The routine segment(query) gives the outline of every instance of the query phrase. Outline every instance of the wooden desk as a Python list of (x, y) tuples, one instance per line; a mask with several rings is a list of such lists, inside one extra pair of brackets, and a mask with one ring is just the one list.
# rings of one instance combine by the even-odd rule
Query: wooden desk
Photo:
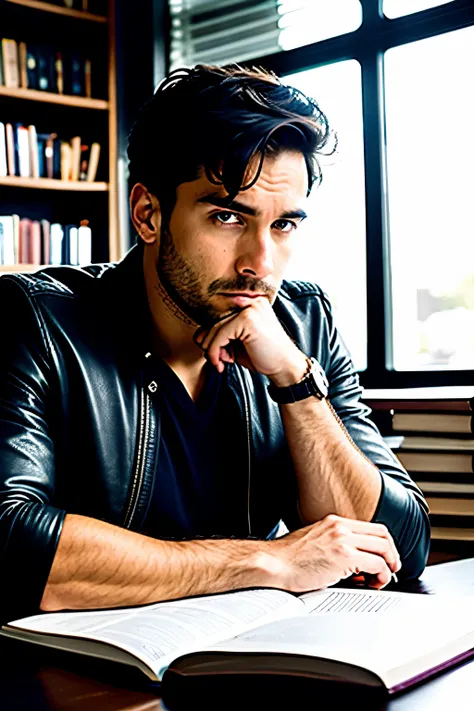
[[(111, 664), (75, 655), (51, 652), (46, 649), (2, 639), (0, 643), (0, 711), (167, 711), (159, 697), (159, 690), (145, 679), (131, 674), (130, 678)], [(355, 700), (354, 710), (361, 708), (367, 711), (474, 711), (474, 661), (470, 661), (370, 710), (364, 705), (362, 699)], [(395, 586), (394, 589), (425, 594), (446, 593), (460, 595), (474, 595), (474, 558), (466, 560), (445, 563), (428, 567), (421, 580), (413, 583)], [(292, 705), (292, 709), (318, 709), (317, 700), (299, 699)], [(206, 699), (198, 699), (188, 711), (199, 711), (206, 708)], [(221, 710), (226, 711), (225, 699)], [(261, 711), (268, 711), (264, 704)], [(287, 711), (279, 705), (279, 711)]]

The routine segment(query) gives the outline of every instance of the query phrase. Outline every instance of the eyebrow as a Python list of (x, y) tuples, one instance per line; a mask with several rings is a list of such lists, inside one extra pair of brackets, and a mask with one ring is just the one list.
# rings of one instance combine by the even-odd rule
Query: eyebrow
[[(217, 196), (215, 193), (211, 193), (198, 198), (197, 202), (213, 205), (231, 211), (240, 212), (247, 215), (255, 217), (259, 215), (260, 211), (236, 200), (229, 201), (229, 198)], [(278, 219), (299, 219), (303, 220), (307, 217), (307, 213), (301, 209), (296, 209), (294, 210), (287, 211), (280, 215)]]

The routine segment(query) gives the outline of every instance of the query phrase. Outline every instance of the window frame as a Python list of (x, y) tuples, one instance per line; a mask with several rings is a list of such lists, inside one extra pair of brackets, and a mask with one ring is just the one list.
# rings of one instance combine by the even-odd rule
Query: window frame
[(387, 173), (384, 96), (383, 92), (384, 70), (384, 54), (388, 49), (474, 25), (474, 3), (470, 0), (453, 0), (446, 4), (398, 18), (390, 19), (383, 14), (383, 0), (360, 0), (363, 12), (362, 25), (355, 31), (319, 42), (274, 54), (257, 57), (242, 64), (264, 66), (281, 76), (340, 61), (356, 59), (361, 67), (366, 209), (367, 299), (367, 369), (359, 374), (364, 387), (401, 387), (474, 384), (474, 363), (472, 370), (431, 370), (396, 371), (389, 364), (393, 362), (391, 338), (391, 278), (389, 261)]

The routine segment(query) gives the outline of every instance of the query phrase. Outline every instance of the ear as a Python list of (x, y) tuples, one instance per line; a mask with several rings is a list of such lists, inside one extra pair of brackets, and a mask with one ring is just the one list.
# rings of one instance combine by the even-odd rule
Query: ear
[(161, 227), (161, 211), (158, 199), (151, 193), (147, 189), (143, 184), (138, 183), (133, 186), (130, 195), (130, 206), (131, 218), (136, 229), (141, 239), (147, 244), (152, 244), (159, 239)]

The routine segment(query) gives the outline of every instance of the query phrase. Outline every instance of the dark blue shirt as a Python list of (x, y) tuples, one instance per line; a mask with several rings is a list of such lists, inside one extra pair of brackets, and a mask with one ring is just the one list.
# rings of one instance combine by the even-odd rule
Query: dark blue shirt
[(205, 384), (197, 400), (193, 401), (178, 376), (163, 360), (157, 358), (154, 364), (159, 388), (155, 396), (161, 422), (160, 446), (153, 495), (143, 532), (157, 538), (186, 538), (219, 536), (226, 537), (248, 537), (248, 471), (245, 426), (236, 397), (227, 385), (225, 374), (219, 374), (213, 365), (207, 364)]

